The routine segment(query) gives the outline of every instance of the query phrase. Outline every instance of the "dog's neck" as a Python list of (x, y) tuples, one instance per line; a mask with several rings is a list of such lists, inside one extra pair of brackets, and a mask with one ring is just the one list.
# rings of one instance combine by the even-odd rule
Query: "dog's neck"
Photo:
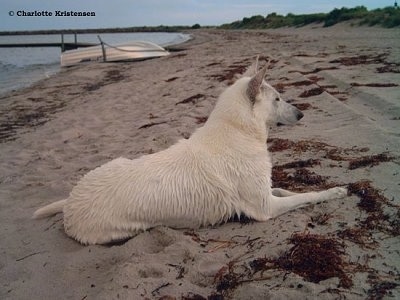
[(264, 126), (259, 126), (259, 124), (239, 124), (233, 121), (233, 123), (230, 119), (227, 123), (228, 125), (234, 127), (235, 129), (249, 137), (249, 138), (254, 139), (264, 144), (267, 138), (269, 129)]
[[(261, 143), (265, 143), (267, 139), (269, 131), (269, 127), (263, 126), (259, 124), (251, 123), (241, 123), (238, 119), (226, 118), (222, 118), (218, 117), (218, 122), (214, 122), (211, 120), (212, 116), (211, 115), (209, 119), (204, 126), (208, 128), (207, 132), (224, 132), (227, 138), (234, 138), (235, 134), (239, 134), (242, 136), (246, 136), (250, 140), (255, 140)], [(220, 138), (224, 138), (223, 136)]]

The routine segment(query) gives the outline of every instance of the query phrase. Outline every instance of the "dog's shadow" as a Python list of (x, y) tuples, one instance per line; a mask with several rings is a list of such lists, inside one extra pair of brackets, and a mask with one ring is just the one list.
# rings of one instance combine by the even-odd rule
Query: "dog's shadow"
[(230, 218), (229, 218), (227, 222), (231, 222), (235, 223), (246, 224), (244, 225), (249, 224), (255, 222), (255, 220), (253, 218), (249, 217), (244, 214), (239, 214), (241, 215), (236, 214), (235, 215)]
[(122, 246), (135, 237), (129, 237), (129, 238), (114, 240), (102, 245), (103, 246), (109, 248), (116, 246)]

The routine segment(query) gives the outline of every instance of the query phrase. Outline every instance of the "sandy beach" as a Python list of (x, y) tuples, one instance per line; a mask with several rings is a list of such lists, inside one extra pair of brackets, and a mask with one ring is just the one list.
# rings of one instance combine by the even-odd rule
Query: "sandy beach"
[[(14, 92), (0, 99), (0, 299), (310, 299), (400, 299), (400, 89), (400, 29), (383, 29), (340, 24), (329, 28), (315, 26), (259, 31), (198, 30), (191, 32), (193, 40), (180, 45), (167, 57), (138, 62), (83, 65), (69, 68), (28, 88)], [(335, 185), (348, 186), (350, 192), (347, 198), (310, 206), (262, 223), (243, 218), (217, 226), (190, 230), (177, 230), (165, 227), (156, 227), (118, 245), (102, 246), (83, 246), (64, 235), (62, 215), (42, 220), (31, 220), (32, 213), (39, 207), (67, 197), (72, 188), (84, 174), (110, 160), (121, 156), (132, 159), (164, 149), (183, 138), (187, 138), (206, 121), (219, 95), (257, 56), (270, 61), (267, 80), (281, 92), (282, 97), (302, 110), (306, 116), (294, 126), (282, 126), (272, 129), (267, 143), (274, 161), (273, 185), (296, 191), (322, 190)]]

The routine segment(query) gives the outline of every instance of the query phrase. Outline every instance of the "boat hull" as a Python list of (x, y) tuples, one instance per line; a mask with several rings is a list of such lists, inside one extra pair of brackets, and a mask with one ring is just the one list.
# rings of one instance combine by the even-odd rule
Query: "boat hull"
[[(101, 45), (67, 51), (61, 54), (61, 66), (66, 67), (76, 65), (81, 63), (100, 62), (111, 62), (135, 60), (140, 60), (169, 55), (169, 52), (157, 45), (149, 42), (136, 42), (121, 44), (114, 46), (104, 44), (104, 52)], [(103, 52), (105, 56), (104, 58)]]

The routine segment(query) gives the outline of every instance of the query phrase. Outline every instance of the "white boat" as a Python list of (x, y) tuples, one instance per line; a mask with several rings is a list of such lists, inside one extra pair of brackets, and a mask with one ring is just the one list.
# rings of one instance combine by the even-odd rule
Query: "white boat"
[(166, 56), (170, 53), (163, 48), (153, 43), (145, 41), (135, 41), (128, 43), (115, 45), (115, 46), (103, 42), (99, 45), (62, 52), (61, 57), (61, 66), (65, 67), (88, 62), (112, 62), (132, 60), (141, 60), (149, 58)]

